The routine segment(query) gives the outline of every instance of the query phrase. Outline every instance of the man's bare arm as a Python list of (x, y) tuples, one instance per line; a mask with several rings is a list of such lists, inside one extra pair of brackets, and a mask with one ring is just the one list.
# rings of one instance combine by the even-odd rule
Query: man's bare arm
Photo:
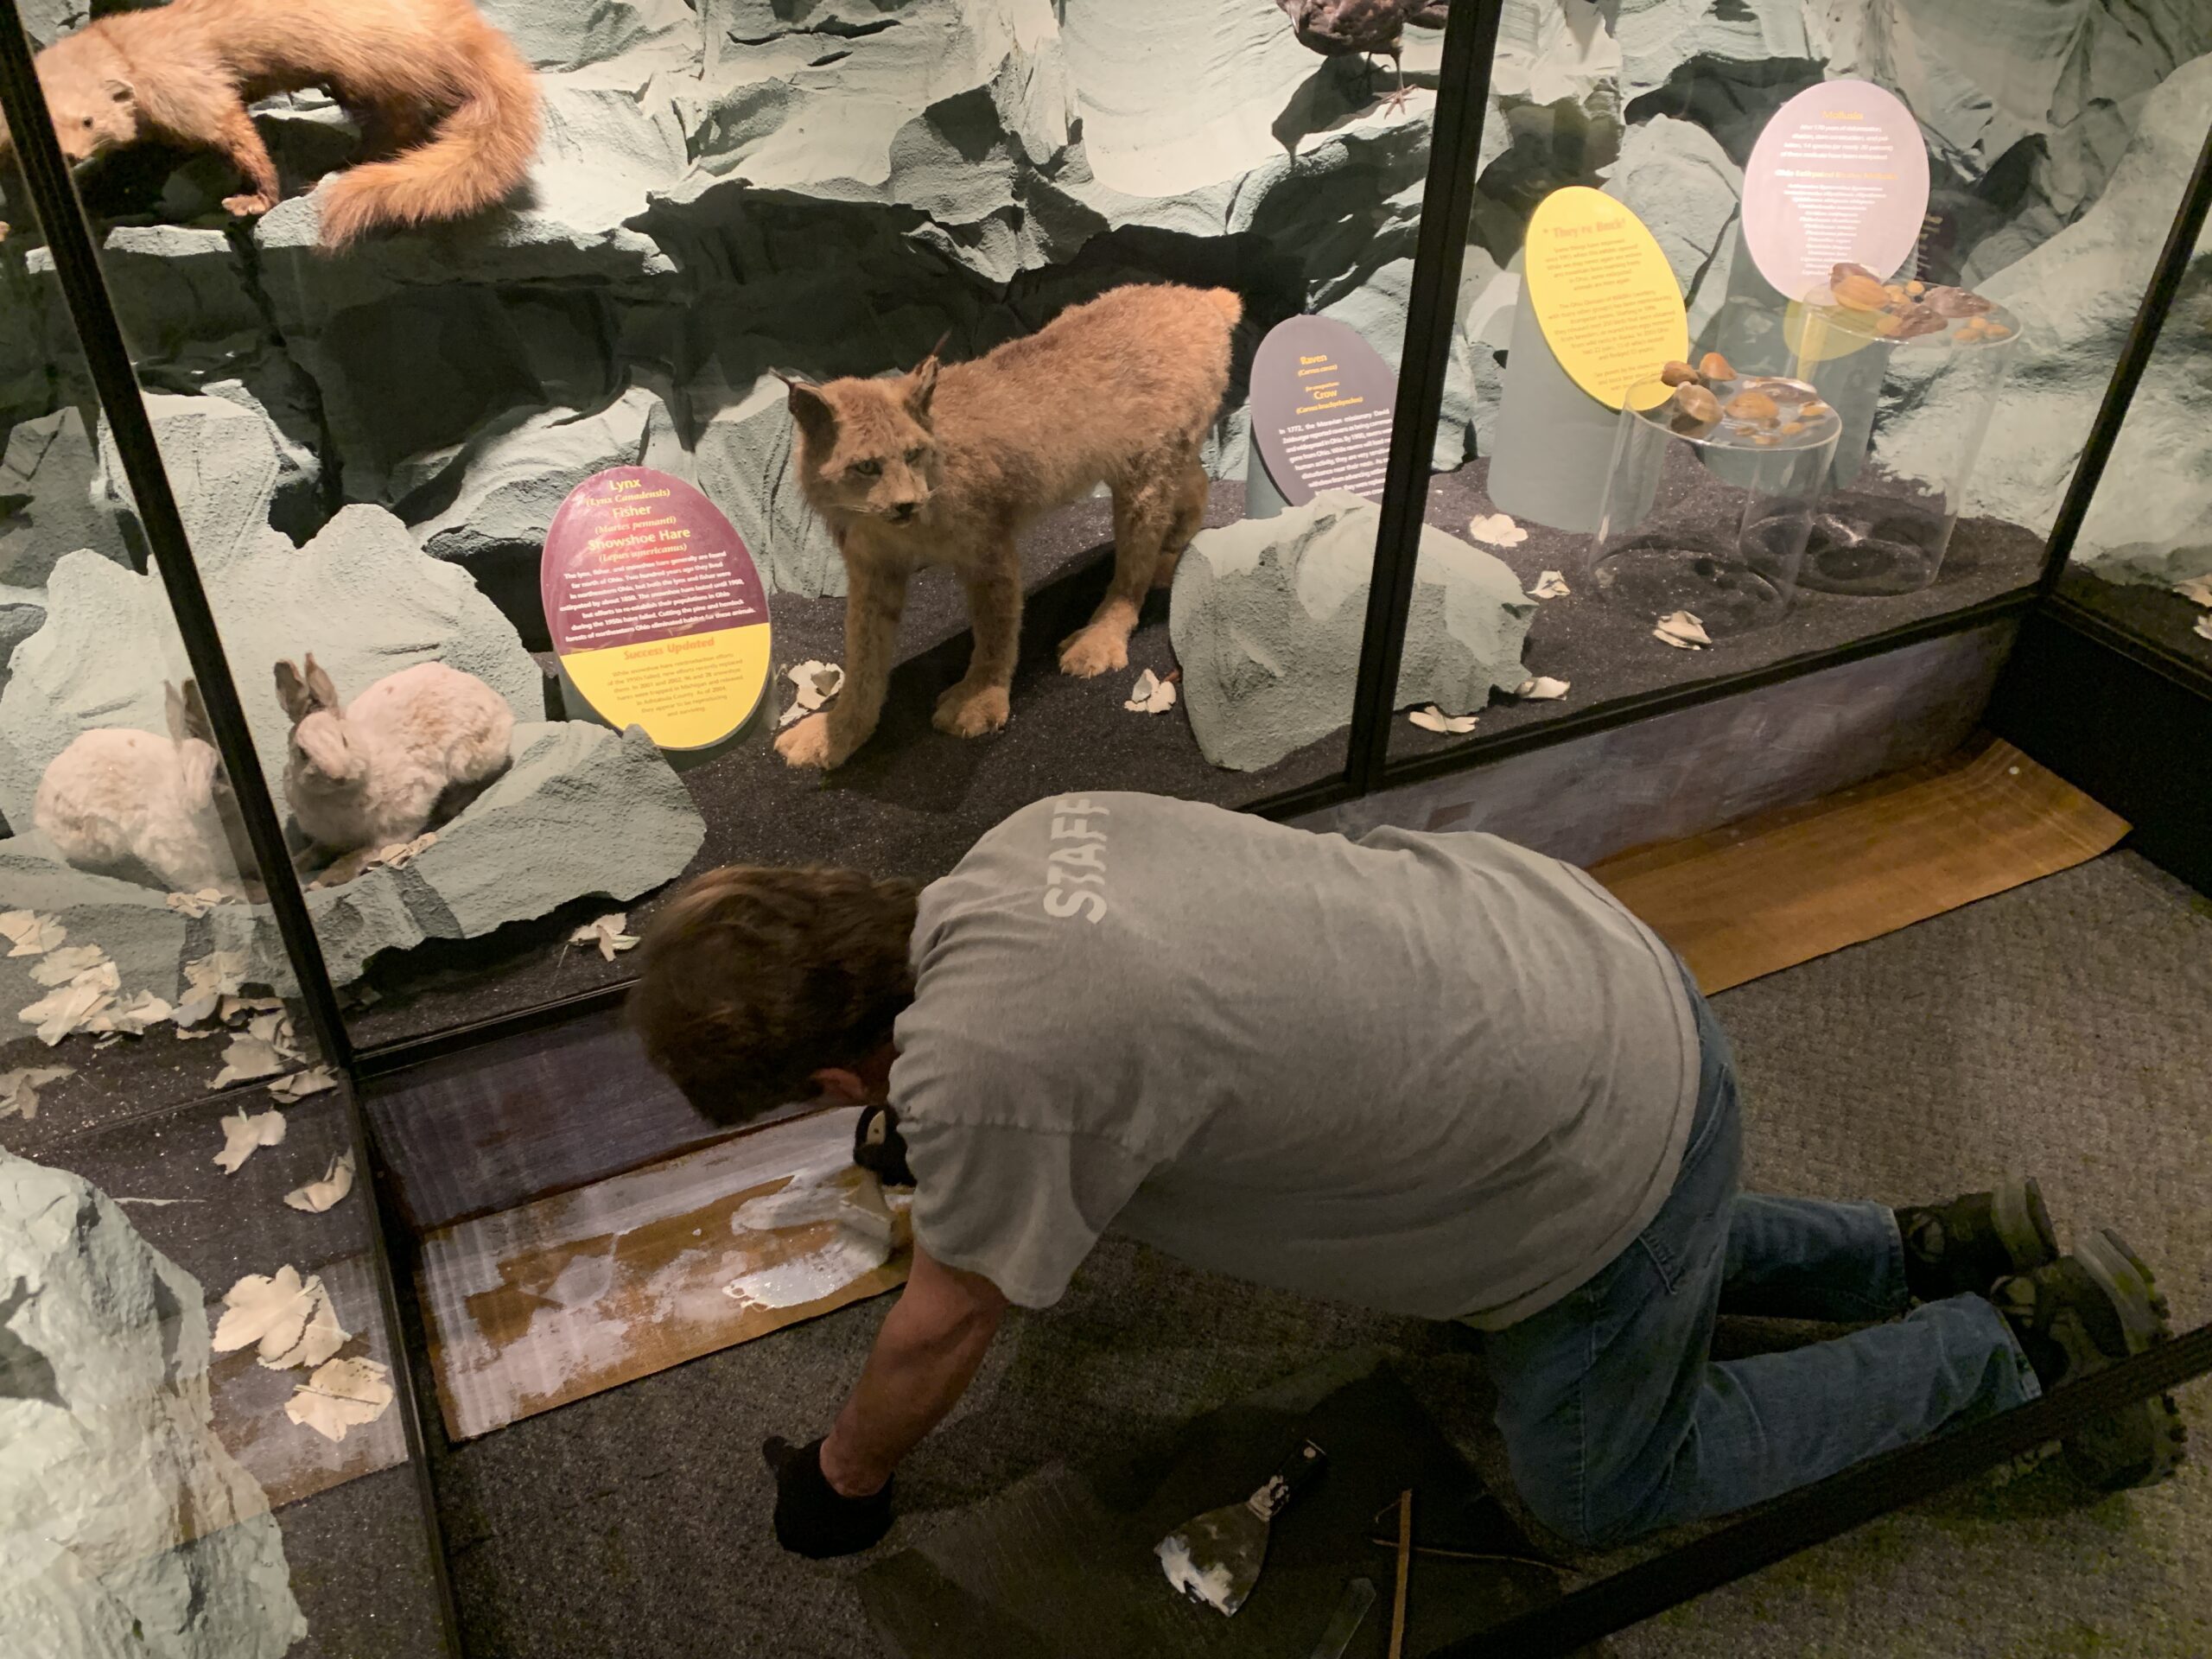
[(879, 1491), (898, 1464), (958, 1402), (971, 1381), (1003, 1317), (1007, 1300), (988, 1279), (938, 1264), (916, 1243), (908, 1282), (880, 1332), (863, 1373), (819, 1452), (823, 1475), (839, 1495), (855, 1498)]

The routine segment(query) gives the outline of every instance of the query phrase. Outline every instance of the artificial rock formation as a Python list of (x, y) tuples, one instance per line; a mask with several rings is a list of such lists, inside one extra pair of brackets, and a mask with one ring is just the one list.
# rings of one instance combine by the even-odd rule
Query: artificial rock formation
[[(1379, 515), (1376, 506), (1344, 491), (1327, 491), (1281, 515), (1201, 531), (1178, 565), (1172, 596), (1170, 633), (1184, 675), (1183, 700), (1202, 752), (1215, 766), (1255, 771), (1345, 726), (1351, 716)], [(1519, 655), (1536, 606), (1503, 563), (1434, 528), (1424, 528), (1395, 706), (1434, 703), (1454, 714), (1480, 709), (1496, 691), (1512, 692), (1528, 679)]]
[(278, 1659), (308, 1629), (290, 1589), (281, 1534), (261, 1490), (213, 1434), (209, 1382), (210, 1337), (200, 1285), (143, 1240), (119, 1208), (82, 1179), (0, 1151), (0, 1652), (60, 1659)]
[[(511, 770), (439, 833), (431, 848), (402, 868), (376, 866), (345, 886), (308, 894), (327, 960), (339, 983), (357, 978), (375, 953), (437, 938), (474, 938), (591, 894), (631, 899), (673, 878), (698, 850), (705, 827), (683, 785), (641, 730), (620, 734), (591, 722), (544, 722), (544, 677), (509, 623), (459, 565), (426, 556), (395, 516), (365, 504), (345, 506), (302, 548), (270, 527), (267, 516), (284, 472), (281, 436), (255, 411), (219, 397), (153, 397), (149, 409), (272, 791), (286, 764), (289, 724), (276, 702), (270, 665), (312, 651), (349, 699), (378, 677), (422, 661), (440, 660), (484, 679), (517, 713)], [(0, 890), (9, 906), (60, 914), (73, 943), (98, 943), (118, 964), (125, 991), (178, 996), (185, 963), (219, 947), (246, 951), (252, 981), (289, 990), (290, 978), (267, 909), (232, 903), (188, 918), (156, 887), (69, 868), (31, 825), (31, 803), (46, 766), (79, 732), (96, 724), (165, 730), (162, 683), (188, 672), (157, 579), (82, 549), (59, 559), (48, 575), (43, 624), (16, 649), (0, 703), (0, 814), (20, 833), (0, 842)], [(0, 992), (28, 988), (28, 960), (0, 968)], [(111, 458), (103, 455), (104, 488), (126, 499)]]

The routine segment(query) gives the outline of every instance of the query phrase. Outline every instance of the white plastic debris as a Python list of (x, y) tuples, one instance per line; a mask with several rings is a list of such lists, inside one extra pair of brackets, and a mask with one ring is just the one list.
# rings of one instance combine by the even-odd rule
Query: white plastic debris
[(295, 1268), (286, 1264), (274, 1275), (245, 1274), (224, 1297), (226, 1310), (218, 1323), (211, 1342), (214, 1352), (226, 1353), (257, 1345), (261, 1366), (274, 1370), (321, 1365), (350, 1339), (338, 1321), (332, 1299), (319, 1276), (302, 1277)]
[(350, 1150), (337, 1154), (322, 1179), (310, 1182), (285, 1194), (284, 1202), (289, 1207), (309, 1213), (326, 1212), (347, 1196), (353, 1187), (355, 1161)]
[(569, 941), (572, 944), (596, 946), (605, 960), (611, 963), (617, 953), (632, 949), (639, 943), (639, 938), (626, 931), (626, 912), (618, 912), (604, 915), (572, 933)]
[(21, 1068), (0, 1073), (0, 1120), (16, 1116), (27, 1120), (36, 1116), (39, 1090), (75, 1074), (75, 1068), (67, 1065)]
[(1438, 705), (1432, 704), (1408, 713), (1408, 717), (1414, 725), (1440, 734), (1464, 734), (1472, 731), (1477, 725), (1478, 716), (1474, 715), (1446, 715)]
[(1123, 705), (1128, 712), (1148, 715), (1166, 713), (1175, 706), (1178, 696), (1177, 686), (1173, 679), (1161, 679), (1147, 668), (1139, 676)]
[(0, 936), (9, 940), (12, 946), (7, 954), (12, 957), (38, 955), (59, 946), (67, 935), (67, 930), (53, 916), (41, 917), (27, 909), (0, 913)]
[(785, 672), (796, 689), (796, 699), (781, 715), (778, 725), (785, 726), (823, 708), (841, 691), (844, 677), (841, 666), (813, 658), (791, 666)]
[(375, 1360), (363, 1357), (329, 1360), (300, 1386), (284, 1408), (294, 1423), (313, 1429), (332, 1441), (341, 1441), (349, 1429), (375, 1421), (391, 1405), (394, 1397), (387, 1368)]
[(276, 1099), (289, 1104), (336, 1088), (337, 1078), (334, 1070), (327, 1065), (319, 1065), (279, 1077), (268, 1084), (269, 1092)]
[(1541, 601), (1568, 596), (1571, 590), (1561, 572), (1553, 569), (1541, 571), (1535, 585), (1528, 590), (1529, 596)]
[(282, 1144), (288, 1128), (282, 1113), (273, 1109), (259, 1114), (250, 1114), (241, 1108), (239, 1111), (221, 1119), (226, 1145), (213, 1160), (228, 1174), (235, 1173), (256, 1149)]
[(1670, 646), (1688, 650), (1709, 647), (1713, 644), (1699, 618), (1686, 611), (1678, 611), (1663, 617), (1653, 631), (1654, 636)]
[(1538, 676), (1526, 680), (1518, 688), (1516, 695), (1524, 700), (1554, 700), (1565, 697), (1572, 688), (1569, 682), (1549, 677)]
[(1497, 512), (1486, 515), (1478, 515), (1470, 521), (1467, 532), (1473, 540), (1497, 547), (1513, 547), (1527, 541), (1529, 533), (1507, 513)]

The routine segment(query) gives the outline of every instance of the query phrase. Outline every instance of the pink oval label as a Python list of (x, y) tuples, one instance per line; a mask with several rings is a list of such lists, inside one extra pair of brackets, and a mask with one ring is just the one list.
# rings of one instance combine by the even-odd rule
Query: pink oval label
[(1747, 245), (1759, 272), (1788, 300), (1802, 300), (1825, 287), (1836, 264), (1853, 262), (1887, 279), (1910, 257), (1926, 220), (1930, 174), (1925, 142), (1911, 111), (1893, 93), (1866, 81), (1844, 78), (1811, 87), (1782, 106), (1762, 130), (1746, 170), (1741, 215)]
[(641, 467), (622, 467), (595, 474), (572, 490), (551, 521), (541, 559), (541, 597), (553, 644), (569, 678), (604, 719), (619, 728), (639, 724), (664, 748), (698, 748), (720, 741), (746, 723), (766, 690), (771, 661), (769, 616), (763, 585), (747, 547), (726, 516), (694, 486), (669, 474)]

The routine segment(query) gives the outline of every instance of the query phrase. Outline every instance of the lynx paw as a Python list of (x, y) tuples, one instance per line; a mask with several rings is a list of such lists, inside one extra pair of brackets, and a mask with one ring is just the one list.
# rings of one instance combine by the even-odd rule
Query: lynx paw
[(257, 193), (238, 194), (224, 198), (222, 205), (227, 213), (238, 217), (253, 217), (264, 214), (273, 209), (276, 204), (276, 197)]
[(1079, 677), (1092, 677), (1128, 666), (1127, 636), (1108, 626), (1094, 623), (1062, 641), (1058, 664), (1063, 673)]
[(971, 689), (963, 681), (942, 694), (936, 705), (932, 721), (937, 729), (963, 738), (980, 736), (1001, 728), (1007, 723), (1010, 710), (1008, 690), (996, 684)]
[(858, 744), (837, 742), (833, 737), (829, 715), (819, 713), (808, 715), (775, 740), (775, 748), (790, 766), (829, 769), (841, 764)]

